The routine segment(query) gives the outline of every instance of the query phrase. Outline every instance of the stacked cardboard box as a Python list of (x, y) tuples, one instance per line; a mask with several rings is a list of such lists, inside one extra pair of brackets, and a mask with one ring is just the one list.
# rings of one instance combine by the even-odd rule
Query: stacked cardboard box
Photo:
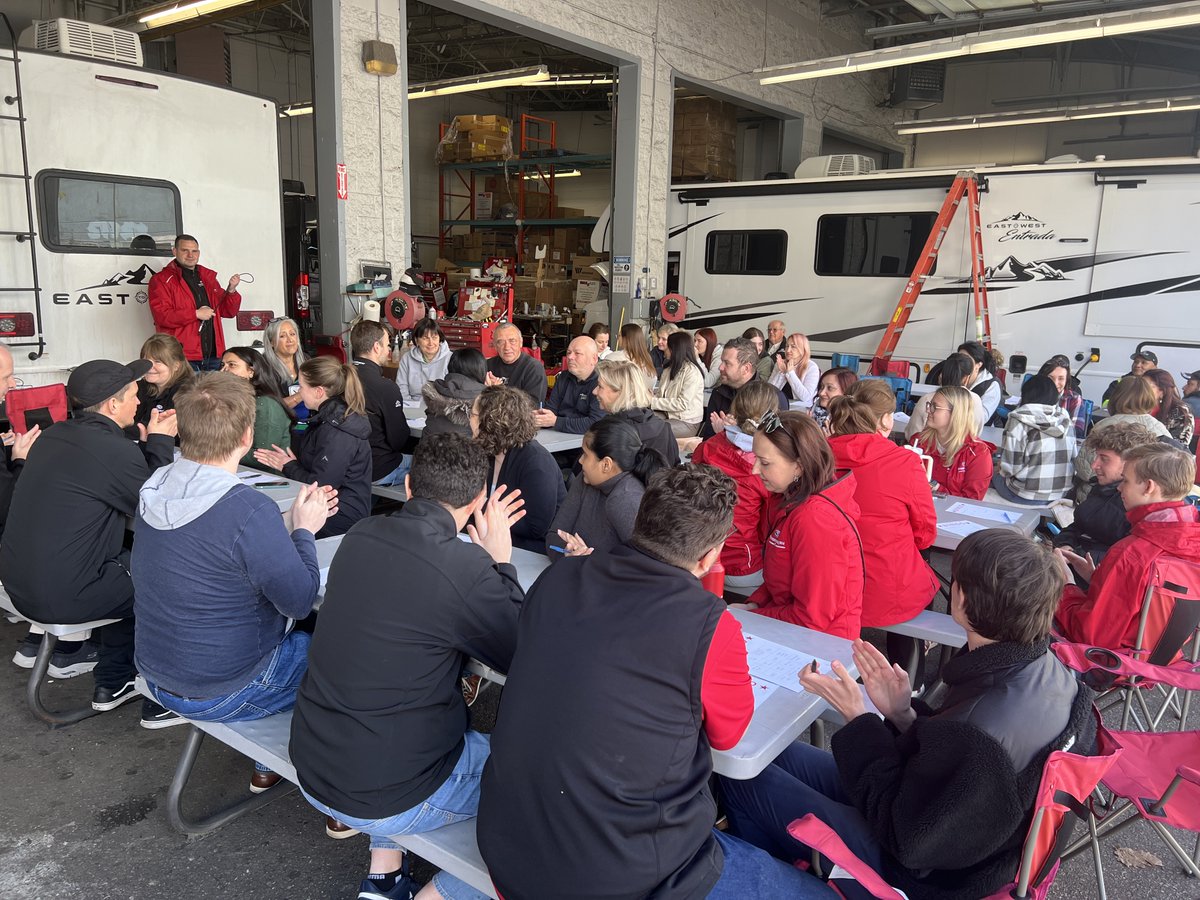
[(506, 117), (495, 115), (456, 116), (439, 144), (435, 158), (437, 163), (447, 163), (489, 159), (516, 159), (512, 138), (512, 121)]
[(675, 104), (672, 156), (672, 178), (682, 180), (734, 180), (736, 176), (736, 108), (731, 104), (705, 97), (691, 97), (678, 99)]

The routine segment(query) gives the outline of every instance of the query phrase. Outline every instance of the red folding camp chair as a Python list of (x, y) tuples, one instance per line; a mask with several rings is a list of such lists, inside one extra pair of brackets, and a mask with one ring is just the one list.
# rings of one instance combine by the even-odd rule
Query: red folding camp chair
[[(1109, 753), (1114, 763), (1101, 780), (1103, 787), (1113, 792), (1112, 804), (1099, 827), (1090, 822), (1089, 835), (1071, 845), (1062, 856), (1065, 860), (1091, 845), (1098, 878), (1103, 886), (1103, 875), (1098, 838), (1111, 835), (1142, 819), (1156, 831), (1187, 872), (1194, 877), (1200, 877), (1200, 837), (1190, 857), (1166, 826), (1200, 833), (1200, 731), (1162, 733), (1111, 731), (1100, 727), (1097, 737), (1100, 751)], [(1130, 814), (1121, 819), (1122, 814), (1131, 810)]]
[[(1030, 827), (1023, 845), (1020, 865), (1013, 882), (981, 900), (999, 900), (1012, 897), (1042, 900), (1047, 896), (1072, 830), (1061, 826), (1066, 822), (1074, 823), (1066, 814), (1072, 813), (1093, 825), (1095, 821), (1086, 806), (1089, 796), (1120, 754), (1120, 748), (1111, 747), (1094, 756), (1087, 757), (1061, 751), (1052, 752), (1048, 757), (1036, 797)], [(791, 836), (831, 860), (847, 872), (877, 900), (902, 900), (903, 896), (850, 850), (826, 823), (809, 814), (791, 824), (788, 829)], [(835, 879), (829, 885), (837, 890)]]
[[(1053, 649), (1060, 660), (1069, 667), (1084, 674), (1089, 685), (1098, 691), (1120, 694), (1122, 703), (1121, 730), (1128, 728), (1131, 715), (1140, 729), (1155, 731), (1169, 711), (1179, 716), (1179, 730), (1183, 730), (1190, 709), (1191, 691), (1200, 690), (1200, 594), (1200, 565), (1164, 555), (1153, 562), (1144, 595), (1135, 644), (1133, 650), (1121, 651), (1064, 642), (1054, 643)], [(1152, 713), (1146, 696), (1151, 690), (1164, 696), (1157, 713)], [(1133, 709), (1135, 701), (1145, 721)]]
[(27, 432), (36, 425), (44, 429), (56, 422), (66, 421), (68, 411), (67, 395), (65, 385), (60, 383), (33, 387), (17, 388), (9, 390), (5, 398), (5, 410), (13, 431), (19, 434)]

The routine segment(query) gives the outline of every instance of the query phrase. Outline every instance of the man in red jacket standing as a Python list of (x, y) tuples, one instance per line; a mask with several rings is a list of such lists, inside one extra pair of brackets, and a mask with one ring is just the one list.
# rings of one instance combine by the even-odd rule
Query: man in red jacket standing
[(192, 235), (182, 234), (176, 237), (173, 247), (174, 260), (151, 278), (149, 285), (149, 304), (157, 332), (173, 335), (182, 344), (186, 358), (197, 372), (219, 370), (225, 344), (219, 319), (235, 317), (241, 306), (241, 296), (237, 292), (241, 275), (232, 275), (225, 290), (220, 287), (215, 271), (199, 265), (200, 252), (197, 240)]

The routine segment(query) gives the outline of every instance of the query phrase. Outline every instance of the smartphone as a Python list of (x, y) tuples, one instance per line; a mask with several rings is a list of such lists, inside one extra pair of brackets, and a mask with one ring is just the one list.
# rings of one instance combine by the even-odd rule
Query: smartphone
[(252, 485), (256, 488), (279, 487), (285, 487), (289, 486), (289, 481), (268, 481), (266, 482), (259, 482)]

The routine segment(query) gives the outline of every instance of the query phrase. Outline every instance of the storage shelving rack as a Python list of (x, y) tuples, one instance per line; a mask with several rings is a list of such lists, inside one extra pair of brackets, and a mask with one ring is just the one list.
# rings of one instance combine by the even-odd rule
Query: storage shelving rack
[[(485, 159), (440, 164), (439, 169), (439, 254), (444, 256), (454, 228), (466, 227), (472, 230), (515, 230), (515, 249), (518, 271), (523, 270), (524, 232), (528, 229), (551, 230), (558, 228), (591, 226), (598, 220), (594, 217), (564, 218), (526, 218), (530, 195), (545, 196), (541, 203), (551, 211), (555, 208), (557, 171), (561, 169), (603, 169), (611, 167), (611, 154), (564, 154), (557, 147), (557, 122), (527, 114), (521, 114), (519, 133), (519, 159)], [(515, 219), (477, 219), (475, 202), (477, 179), (491, 175), (507, 176), (517, 174), (517, 215)], [(449, 126), (442, 124), (440, 137), (444, 135)]]

